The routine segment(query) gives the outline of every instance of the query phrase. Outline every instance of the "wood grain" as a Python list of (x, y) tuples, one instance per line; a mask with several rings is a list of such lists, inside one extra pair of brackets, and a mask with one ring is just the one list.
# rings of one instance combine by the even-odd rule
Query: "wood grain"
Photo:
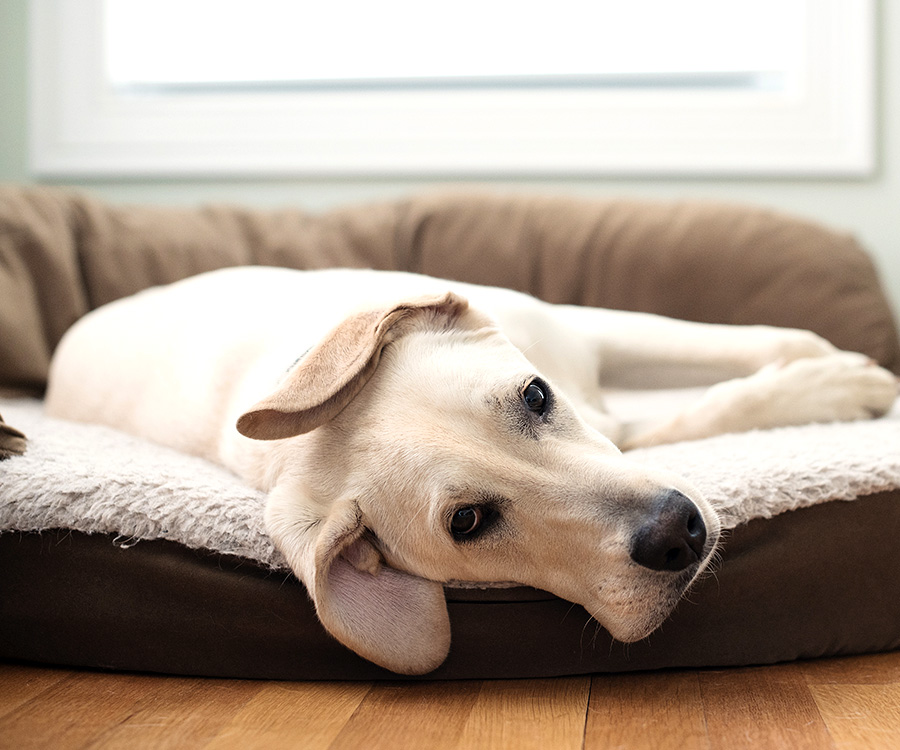
[(545, 680), (487, 681), (483, 683), (458, 742), (458, 748), (511, 748), (543, 750), (551, 747), (555, 750), (580, 749), (583, 742), (585, 722), (590, 694), (590, 677), (576, 677)]
[(125, 722), (140, 702), (150, 699), (161, 687), (146, 684), (143, 680), (129, 676), (110, 676), (105, 674), (84, 672), (71, 674), (29, 700), (0, 719), (0, 746), (14, 748), (80, 747), (90, 744), (111, 728)]
[(189, 679), (165, 677), (136, 677), (134, 684), (141, 697), (135, 702), (127, 718), (109, 727), (93, 739), (89, 747), (106, 749), (150, 746), (164, 750), (204, 746), (219, 735), (228, 721), (259, 690), (257, 685), (243, 681)]
[(480, 682), (456, 682), (410, 683), (375, 683), (330, 747), (336, 750), (380, 749), (401, 750), (405, 748), (426, 748), (438, 750), (457, 747), (459, 738), (478, 697), (481, 686)]
[[(601, 675), (593, 677), (584, 748), (627, 748), (631, 750), (656, 750), (661, 747), (677, 748), (681, 750), (708, 750), (709, 745), (698, 673), (681, 672), (626, 675)], [(660, 738), (665, 738), (664, 744), (660, 744)]]
[(15, 665), (3, 665), (0, 682), (0, 719), (38, 695), (45, 692), (51, 687), (63, 680), (71, 677), (73, 673), (65, 669), (53, 670), (47, 670)]
[(840, 750), (866, 747), (881, 748), (900, 748), (900, 683), (887, 685), (870, 684), (866, 685), (840, 684), (811, 686), (811, 692), (836, 747)]
[(0, 663), (0, 748), (128, 748), (236, 748), (289, 747), (342, 749), (408, 748), (522, 750), (530, 748), (607, 750), (611, 748), (701, 750), (828, 748), (851, 750), (900, 748), (900, 652), (742, 669), (685, 671), (510, 681), (316, 683), (205, 679), (95, 672)]
[(888, 653), (815, 660), (798, 662), (808, 684), (839, 684), (843, 683), (864, 684), (879, 684), (900, 683), (900, 651)]
[(790, 748), (794, 750), (819, 750), (832, 747), (827, 728), (809, 691), (801, 669), (796, 663), (759, 668), (701, 672), (699, 676), (701, 692), (710, 744), (714, 748), (766, 750)]
[(252, 749), (277, 747), (289, 737), (292, 744), (311, 750), (330, 747), (359, 706), (370, 689), (370, 683), (268, 683), (261, 686), (257, 694), (221, 728), (219, 734), (205, 747), (221, 750), (228, 748)]

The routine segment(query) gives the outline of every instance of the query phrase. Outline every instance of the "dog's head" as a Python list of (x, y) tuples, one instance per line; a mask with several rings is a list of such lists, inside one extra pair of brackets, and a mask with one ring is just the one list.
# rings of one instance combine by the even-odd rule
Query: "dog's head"
[(272, 487), (265, 512), (268, 532), (310, 592), (322, 623), (335, 637), (364, 657), (394, 671), (413, 674), (431, 671), (445, 659), (451, 643), (442, 582), (513, 582), (540, 588), (582, 605), (619, 640), (632, 641), (646, 636), (662, 622), (710, 557), (720, 529), (715, 513), (683, 480), (630, 463), (611, 442), (584, 423), (566, 397), (547, 382), (491, 322), (453, 293), (440, 297), (421, 298), (351, 316), (294, 366), (277, 390), (239, 418), (238, 430), (250, 439), (278, 441), (271, 446)]

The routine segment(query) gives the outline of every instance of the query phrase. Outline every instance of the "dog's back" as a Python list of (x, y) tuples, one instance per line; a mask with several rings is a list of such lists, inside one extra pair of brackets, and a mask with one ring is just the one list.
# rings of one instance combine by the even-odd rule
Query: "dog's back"
[[(317, 331), (327, 330), (329, 316), (319, 303), (319, 291), (302, 283), (306, 275), (287, 273), (280, 269), (228, 269), (195, 277), (168, 286), (150, 289), (95, 310), (70, 329), (58, 347), (52, 363), (46, 403), (47, 413), (64, 418), (106, 424), (184, 451), (218, 460), (219, 442), (228, 419), (232, 425), (242, 392), (254, 389), (253, 374), (268, 370), (261, 360), (273, 358), (274, 373), (283, 372), (313, 342)], [(263, 392), (272, 385), (271, 381), (258, 386)], [(250, 394), (243, 401), (252, 402), (257, 394)]]
[[(234, 422), (244, 409), (270, 391), (280, 375), (352, 310), (411, 295), (444, 292), (453, 285), (471, 292), (482, 289), (411, 274), (344, 269), (317, 271), (299, 271), (266, 267), (242, 267), (214, 271), (122, 299), (91, 312), (68, 331), (53, 357), (46, 403), (48, 414), (68, 419), (105, 424), (180, 450), (221, 462), (222, 440), (235, 438)], [(497, 294), (531, 300), (512, 291), (484, 289), (483, 294)]]

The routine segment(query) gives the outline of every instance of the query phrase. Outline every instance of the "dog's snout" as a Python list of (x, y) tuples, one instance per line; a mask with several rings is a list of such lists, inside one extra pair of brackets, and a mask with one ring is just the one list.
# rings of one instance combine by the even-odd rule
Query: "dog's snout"
[(701, 560), (707, 535), (705, 523), (697, 506), (678, 490), (669, 490), (657, 499), (651, 508), (647, 519), (634, 534), (631, 541), (630, 555), (633, 561), (647, 568), (655, 570), (680, 571)]

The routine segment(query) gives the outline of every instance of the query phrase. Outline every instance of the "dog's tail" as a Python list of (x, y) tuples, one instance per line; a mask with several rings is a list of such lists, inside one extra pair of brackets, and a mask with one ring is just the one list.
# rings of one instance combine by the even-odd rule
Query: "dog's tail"
[(27, 442), (24, 434), (4, 421), (0, 414), (0, 460), (6, 459), (17, 455), (21, 455), (25, 453)]

